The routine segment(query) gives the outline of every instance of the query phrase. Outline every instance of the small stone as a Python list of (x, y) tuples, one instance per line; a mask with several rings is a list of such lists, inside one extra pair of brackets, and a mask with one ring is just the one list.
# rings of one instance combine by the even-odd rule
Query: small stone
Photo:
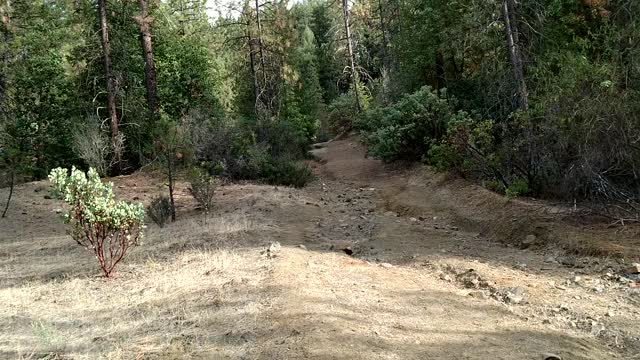
[(440, 279), (448, 282), (451, 282), (452, 280), (451, 276), (447, 274), (441, 273), (439, 276)]
[(510, 303), (517, 304), (521, 303), (524, 299), (526, 292), (525, 288), (519, 287), (515, 287), (517, 288), (513, 288), (508, 291), (505, 297), (505, 301), (509, 302)]
[(577, 264), (577, 260), (575, 257), (571, 256), (565, 256), (558, 258), (558, 262), (563, 265), (570, 267), (575, 267)]
[(531, 234), (529, 236), (528, 234), (522, 242), (522, 245), (526, 246), (530, 246), (536, 243), (537, 242), (537, 238), (535, 235)]
[(632, 282), (631, 279), (627, 278), (623, 276), (619, 276), (621, 277), (618, 277), (617, 281), (621, 283), (626, 284)]
[(544, 262), (547, 263), (557, 263), (557, 261), (555, 257), (553, 256), (547, 256), (546, 258), (545, 256)]
[(412, 222), (416, 222), (419, 220), (417, 218), (411, 217), (409, 220)]
[(300, 247), (298, 248), (305, 250), (307, 250), (306, 246), (302, 244), (301, 244), (297, 246)]
[(544, 360), (563, 360), (561, 359), (563, 358), (558, 355), (553, 354), (549, 353), (545, 354), (544, 354), (542, 358)]
[(633, 263), (627, 270), (626, 272), (630, 274), (640, 274), (640, 263)]
[(568, 311), (569, 309), (568, 305), (566, 304), (561, 304), (559, 308), (562, 311)]
[(518, 263), (520, 264), (516, 264), (515, 267), (516, 268), (520, 270), (524, 270), (523, 271), (527, 269), (527, 264), (523, 263)]
[(575, 283), (577, 283), (581, 281), (582, 279), (582, 277), (580, 276), (574, 276), (572, 280)]
[(381, 267), (389, 269), (389, 268), (393, 268), (393, 265), (388, 263), (381, 263), (380, 265)]
[(487, 299), (488, 297), (488, 295), (483, 291), (480, 290), (476, 291), (472, 291), (468, 293), (468, 296), (475, 298), (482, 299)]
[(611, 311), (610, 311), (606, 313), (606, 316), (609, 317), (613, 317), (614, 315), (615, 314)]

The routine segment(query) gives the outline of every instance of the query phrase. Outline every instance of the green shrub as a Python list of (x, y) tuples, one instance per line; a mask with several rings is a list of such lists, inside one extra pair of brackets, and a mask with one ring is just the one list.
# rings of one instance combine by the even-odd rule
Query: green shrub
[(214, 200), (214, 194), (218, 184), (217, 179), (211, 176), (205, 171), (199, 168), (193, 168), (189, 174), (189, 192), (203, 210), (207, 213), (212, 209)]
[(450, 101), (446, 99), (444, 91), (438, 92), (434, 91), (429, 87), (424, 87), (411, 95), (406, 95), (393, 105), (388, 107), (371, 109), (363, 113), (356, 123), (356, 127), (362, 131), (371, 154), (386, 161), (403, 159), (412, 160), (419, 160), (427, 154), (432, 145), (441, 141), (446, 134), (449, 123), (468, 116), (462, 112), (455, 112)]
[(275, 185), (290, 186), (298, 188), (302, 188), (308, 183), (315, 179), (313, 172), (308, 165), (285, 159), (276, 159), (264, 164), (262, 171), (262, 177), (268, 184)]
[(147, 212), (149, 216), (159, 227), (163, 227), (167, 223), (170, 218), (172, 214), (172, 206), (169, 198), (165, 196), (158, 196), (152, 200), (151, 204), (147, 208)]
[(328, 106), (327, 123), (332, 132), (338, 133), (347, 129), (351, 128), (352, 123), (357, 112), (357, 106), (355, 101), (355, 97), (348, 93), (346, 94), (342, 94), (338, 97)]
[(525, 195), (529, 193), (529, 186), (527, 181), (523, 179), (516, 179), (509, 185), (505, 191), (506, 197), (514, 198)]
[(109, 277), (117, 265), (126, 255), (130, 248), (139, 244), (143, 237), (144, 221), (145, 212), (142, 203), (132, 204), (122, 201), (116, 202), (111, 183), (102, 183), (97, 172), (92, 167), (87, 174), (73, 167), (70, 176), (67, 169), (57, 168), (50, 173), (49, 179), (53, 185), (53, 194), (62, 199), (72, 208), (65, 216), (65, 221), (71, 224), (71, 236), (78, 243), (94, 253), (105, 276)]

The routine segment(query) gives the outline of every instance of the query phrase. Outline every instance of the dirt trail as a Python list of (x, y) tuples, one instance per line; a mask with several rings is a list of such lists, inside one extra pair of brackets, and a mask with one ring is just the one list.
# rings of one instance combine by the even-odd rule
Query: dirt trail
[[(577, 227), (561, 233), (562, 224), (539, 212), (540, 206), (525, 202), (510, 202), (481, 188), (448, 180), (425, 169), (396, 170), (365, 156), (365, 151), (354, 139), (336, 141), (315, 152), (323, 161), (313, 164), (320, 179), (303, 190), (248, 184), (226, 185), (217, 191), (216, 208), (207, 220), (197, 212), (182, 183), (178, 184), (179, 221), (162, 229), (150, 225), (145, 245), (136, 249), (121, 267), (117, 278), (108, 282), (96, 276), (94, 261), (68, 238), (58, 216), (60, 202), (46, 198), (46, 182), (20, 185), (8, 219), (0, 222), (0, 356), (0, 358), (151, 359), (543, 359), (548, 352), (566, 359), (636, 359), (640, 351), (640, 290), (636, 286), (640, 279), (624, 273), (628, 260), (568, 255), (553, 245), (554, 235), (581, 234)], [(146, 202), (165, 189), (153, 176), (138, 174), (113, 179), (120, 197)], [(614, 249), (610, 241), (589, 244)], [(633, 242), (619, 245), (625, 251), (632, 248)]]
[[(336, 142), (316, 153), (325, 163), (316, 169), (321, 177), (320, 184), (307, 188), (303, 194), (306, 210), (295, 208), (278, 218), (289, 235), (279, 240), (284, 247), (274, 259), (274, 269), (268, 282), (278, 295), (263, 320), (273, 325), (258, 340), (254, 355), (260, 358), (429, 359), (537, 359), (550, 352), (567, 359), (629, 358), (637, 349), (639, 311), (636, 293), (629, 294), (626, 287), (608, 283), (592, 274), (569, 284), (577, 271), (547, 259), (542, 251), (521, 250), (489, 241), (476, 233), (460, 230), (448, 207), (441, 203), (420, 203), (421, 218), (404, 217), (388, 210), (390, 200), (410, 204), (430, 199), (429, 191), (401, 200), (414, 179), (401, 172), (386, 169), (380, 162), (366, 158), (360, 145), (349, 139)], [(597, 293), (592, 289), (599, 286), (607, 289)], [(514, 296), (522, 292), (524, 300)]]

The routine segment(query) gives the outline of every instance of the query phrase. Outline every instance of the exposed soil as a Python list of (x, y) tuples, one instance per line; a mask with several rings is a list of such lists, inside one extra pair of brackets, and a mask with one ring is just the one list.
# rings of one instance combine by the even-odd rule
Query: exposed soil
[[(180, 183), (178, 221), (162, 229), (150, 224), (146, 243), (131, 254), (112, 281), (100, 278), (90, 255), (70, 240), (56, 212), (63, 205), (46, 198), (46, 182), (20, 185), (8, 217), (0, 222), (0, 358), (107, 358), (354, 359), (543, 359), (550, 353), (565, 359), (640, 359), (640, 275), (626, 273), (632, 261), (638, 259), (640, 245), (637, 227), (609, 228), (604, 225), (585, 225), (573, 220), (570, 208), (527, 200), (509, 200), (459, 179), (448, 179), (425, 168), (393, 169), (365, 156), (364, 150), (354, 139), (344, 139), (313, 151), (323, 161), (313, 164), (320, 179), (303, 190), (248, 184), (227, 185), (218, 189), (216, 210), (208, 217), (198, 212)], [(165, 188), (154, 176), (137, 174), (113, 179), (119, 196), (146, 202)]]

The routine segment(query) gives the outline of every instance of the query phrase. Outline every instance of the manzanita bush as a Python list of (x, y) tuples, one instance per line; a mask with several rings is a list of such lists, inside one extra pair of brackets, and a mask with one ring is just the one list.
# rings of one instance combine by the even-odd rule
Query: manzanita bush
[(53, 185), (54, 194), (72, 207), (65, 216), (65, 221), (71, 225), (71, 236), (76, 242), (94, 253), (105, 276), (110, 277), (116, 266), (126, 255), (130, 248), (140, 244), (143, 237), (145, 211), (142, 203), (130, 203), (115, 200), (112, 183), (103, 183), (95, 169), (91, 168), (86, 174), (73, 166), (70, 175), (68, 169), (58, 168), (51, 171), (49, 178)]

